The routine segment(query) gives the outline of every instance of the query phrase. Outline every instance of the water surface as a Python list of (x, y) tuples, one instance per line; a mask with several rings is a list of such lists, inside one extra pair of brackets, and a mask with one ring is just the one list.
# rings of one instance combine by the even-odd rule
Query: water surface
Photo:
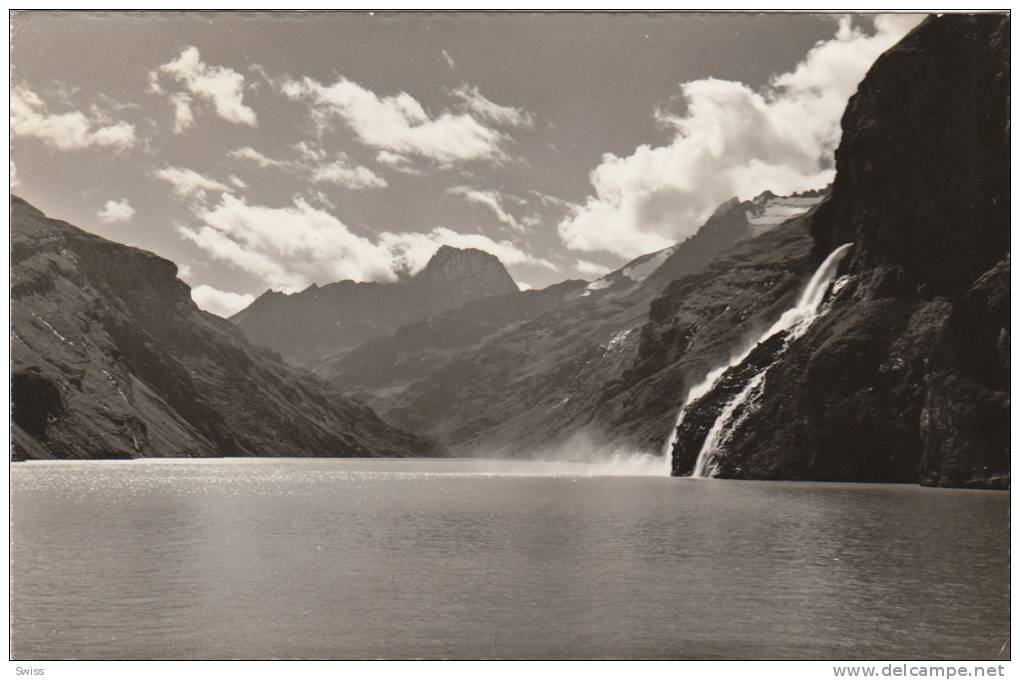
[(12, 466), (12, 653), (16, 659), (205, 658), (990, 658), (1009, 655), (1009, 566), (1008, 493), (898, 486), (672, 479), (658, 475), (662, 465), (590, 465), (440, 460), (245, 460), (18, 463)]

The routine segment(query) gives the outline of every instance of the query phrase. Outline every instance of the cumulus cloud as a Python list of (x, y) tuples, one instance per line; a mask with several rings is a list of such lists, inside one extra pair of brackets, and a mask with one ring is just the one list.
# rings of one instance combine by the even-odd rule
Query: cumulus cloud
[(720, 202), (734, 195), (747, 199), (767, 189), (784, 193), (822, 187), (834, 178), (833, 155), (840, 134), (839, 121), (848, 99), (877, 56), (897, 42), (921, 17), (877, 16), (870, 31), (854, 25), (851, 18), (843, 17), (833, 38), (818, 42), (792, 71), (774, 77), (764, 91), (755, 91), (743, 83), (708, 78), (684, 83), (680, 90), (687, 107), (681, 114), (657, 110), (656, 119), (674, 133), (671, 141), (663, 146), (642, 145), (626, 158), (607, 153), (589, 176), (595, 192), (583, 204), (573, 208), (557, 229), (568, 248), (585, 251), (608, 251), (628, 258), (660, 249), (691, 236)]
[(461, 101), (466, 108), (476, 114), (479, 118), (494, 123), (514, 127), (532, 127), (534, 123), (533, 118), (530, 114), (522, 109), (509, 106), (504, 106), (493, 102), (480, 93), (477, 87), (463, 84), (451, 93)]
[(17, 173), (16, 165), (12, 159), (9, 163), (9, 170), (10, 168), (9, 177), (9, 185), (12, 190), (20, 185), (20, 180)]
[(211, 286), (203, 284), (191, 288), (191, 296), (193, 300), (201, 309), (225, 318), (234, 314), (248, 306), (254, 300), (254, 296), (247, 294), (242, 294), (221, 290)]
[(405, 156), (415, 156), (428, 159), (441, 165), (450, 165), (471, 160), (499, 160), (506, 157), (502, 147), (509, 139), (502, 132), (487, 126), (468, 113), (444, 112), (431, 116), (417, 99), (404, 92), (383, 96), (342, 77), (330, 86), (305, 76), (302, 80), (288, 80), (282, 84), (282, 92), (291, 99), (309, 101), (315, 119), (322, 126), (336, 119), (346, 124), (365, 145)]
[(419, 272), (440, 245), (477, 248), (492, 253), (508, 265), (529, 265), (555, 269), (551, 262), (535, 257), (509, 241), (498, 241), (481, 234), (465, 234), (439, 226), (426, 233), (383, 232), (373, 239), (355, 233), (339, 219), (301, 197), (295, 197), (290, 205), (278, 208), (252, 204), (224, 192), (217, 204), (210, 207), (196, 206), (195, 210), (200, 226), (178, 226), (179, 234), (199, 247), (215, 259), (228, 263), (255, 276), (272, 288), (287, 291), (301, 290), (314, 282), (325, 283), (345, 279), (386, 282), (396, 280), (402, 272)]
[(205, 198), (205, 191), (218, 191), (229, 192), (230, 188), (226, 185), (190, 169), (171, 166), (167, 166), (152, 172), (155, 177), (171, 184), (175, 193), (183, 197), (196, 197), (200, 199)]
[(487, 191), (464, 186), (455, 186), (447, 189), (447, 193), (460, 196), (471, 202), (484, 206), (492, 212), (500, 222), (519, 232), (526, 232), (531, 227), (536, 225), (539, 221), (536, 216), (528, 216), (519, 220), (506, 210), (504, 203), (510, 201), (518, 203), (522, 203), (521, 199), (495, 191)]
[(80, 111), (73, 111), (61, 113), (51, 113), (48, 107), (38, 95), (26, 86), (20, 85), (12, 89), (10, 98), (11, 116), (11, 132), (13, 136), (32, 137), (39, 139), (48, 146), (62, 150), (77, 150), (102, 147), (123, 150), (133, 147), (137, 142), (134, 126), (123, 121), (112, 121), (106, 116), (93, 109), (88, 115)]
[[(236, 124), (254, 126), (258, 123), (255, 112), (243, 102), (245, 83), (243, 75), (227, 67), (209, 65), (203, 62), (199, 51), (196, 47), (190, 46), (181, 51), (179, 56), (149, 74), (149, 90), (157, 94), (166, 94), (175, 108), (175, 132), (180, 133), (192, 126), (194, 119), (192, 108), (193, 99), (205, 102), (223, 119)], [(172, 83), (165, 85), (160, 81), (160, 75), (166, 75)], [(183, 88), (183, 91), (168, 92), (170, 87)]]
[(107, 223), (129, 222), (136, 212), (127, 199), (117, 200), (108, 200), (105, 204), (103, 208), (98, 211), (97, 215), (102, 222)]

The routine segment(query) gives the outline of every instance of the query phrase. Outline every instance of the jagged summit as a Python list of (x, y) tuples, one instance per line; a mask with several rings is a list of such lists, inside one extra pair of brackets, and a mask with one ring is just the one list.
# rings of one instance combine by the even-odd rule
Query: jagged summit
[(589, 295), (596, 291), (627, 292), (638, 284), (660, 287), (677, 278), (700, 271), (713, 259), (739, 240), (758, 236), (774, 229), (783, 223), (806, 214), (820, 204), (829, 193), (826, 189), (781, 196), (767, 190), (750, 200), (742, 201), (735, 196), (721, 203), (702, 226), (693, 235), (676, 245), (637, 257), (618, 269), (590, 283), (585, 294)]
[(401, 326), (470, 301), (519, 291), (518, 286), (497, 257), (479, 249), (441, 245), (423, 269), (392, 283), (360, 282), (347, 280), (321, 285), (314, 284), (299, 292), (287, 294), (269, 290), (231, 318), (254, 343), (276, 350), (293, 363), (310, 365), (339, 351), (352, 348), (370, 339), (386, 335)]

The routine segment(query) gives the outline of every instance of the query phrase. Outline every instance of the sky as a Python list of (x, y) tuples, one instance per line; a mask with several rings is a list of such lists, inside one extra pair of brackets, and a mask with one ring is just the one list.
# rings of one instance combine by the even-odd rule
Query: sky
[(841, 113), (871, 63), (922, 19), (917, 15), (732, 14), (248, 13), (15, 12), (12, 18), (12, 190), (50, 215), (110, 239), (143, 248), (175, 261), (200, 307), (228, 316), (268, 289), (291, 292), (344, 279), (387, 282), (422, 269), (438, 245), (481, 248), (498, 256), (523, 288), (538, 288), (569, 278), (594, 279), (637, 256), (689, 238), (718, 204), (735, 195), (746, 200), (765, 190), (786, 193), (823, 187), (831, 181)]

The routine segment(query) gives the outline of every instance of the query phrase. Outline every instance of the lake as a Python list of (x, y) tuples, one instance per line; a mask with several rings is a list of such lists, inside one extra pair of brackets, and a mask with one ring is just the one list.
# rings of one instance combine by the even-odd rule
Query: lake
[(12, 465), (12, 653), (15, 659), (258, 658), (878, 658), (992, 658), (1009, 656), (1009, 493), (906, 486), (676, 479), (658, 475), (661, 465), (538, 463), (520, 461), (333, 459), (237, 459), (19, 463)]

